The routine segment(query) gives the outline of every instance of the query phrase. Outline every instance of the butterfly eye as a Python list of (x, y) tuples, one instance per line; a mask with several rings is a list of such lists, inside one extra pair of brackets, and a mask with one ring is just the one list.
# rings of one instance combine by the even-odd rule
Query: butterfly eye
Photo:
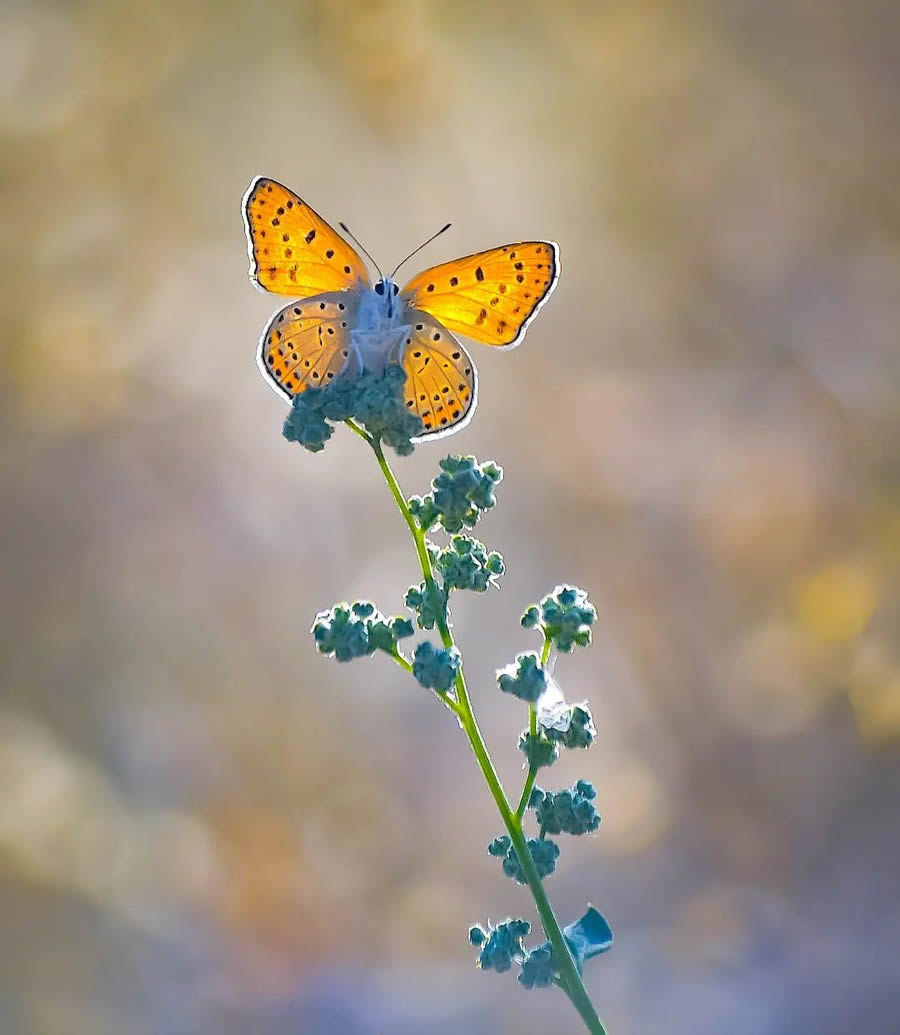
[(384, 295), (384, 282), (380, 279), (376, 284), (374, 289), (377, 295)]
[(395, 297), (399, 292), (399, 285), (397, 284), (393, 284), (393, 293)]

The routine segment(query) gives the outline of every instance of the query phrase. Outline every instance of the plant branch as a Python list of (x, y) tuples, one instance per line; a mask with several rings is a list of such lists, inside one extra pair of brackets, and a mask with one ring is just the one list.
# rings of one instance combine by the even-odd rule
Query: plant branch
[[(530, 763), (523, 788), (516, 811), (516, 815), (520, 822), (524, 816), (536, 779), (538, 767)], [(532, 738), (536, 738), (538, 733), (537, 714), (536, 704), (532, 703), (529, 707), (529, 732)], [(542, 669), (546, 669), (553, 641), (545, 634), (540, 663)]]
[[(461, 664), (455, 682), (456, 701), (452, 703), (447, 695), (440, 695), (454, 711), (465, 734), (516, 852), (559, 969), (558, 983), (570, 1000), (592, 1035), (608, 1035), (592, 1003), (544, 888), (523, 833), (521, 813), (513, 811), (491, 759), (471, 705), (463, 669)], [(348, 424), (355, 433), (366, 440), (372, 448), (386, 483), (409, 529), (437, 621), (437, 626), (444, 648), (455, 646), (446, 611), (446, 601), (435, 581), (433, 568), (427, 548), (425, 535), (412, 513), (396, 478), (385, 457), (379, 440), (369, 434), (351, 419)], [(549, 641), (545, 638), (541, 664), (546, 664), (550, 649)], [(531, 706), (531, 729), (536, 732), (536, 710)], [(533, 777), (529, 771), (530, 781), (533, 787)]]

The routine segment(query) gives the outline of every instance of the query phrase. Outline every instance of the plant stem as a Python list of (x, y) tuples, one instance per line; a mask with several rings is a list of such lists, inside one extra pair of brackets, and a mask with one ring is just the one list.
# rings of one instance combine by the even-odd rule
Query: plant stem
[[(537, 768), (534, 764), (530, 762), (516, 811), (516, 817), (521, 821), (527, 808), (528, 802), (536, 780)], [(535, 704), (531, 703), (529, 707), (529, 733), (532, 738), (537, 737), (537, 713)]]
[[(537, 766), (530, 762), (526, 778), (516, 811), (517, 818), (521, 821), (523, 817), (534, 786), (537, 774)], [(529, 704), (529, 732), (532, 738), (537, 738), (537, 710), (535, 704)], [(544, 642), (540, 660), (541, 669), (546, 669), (553, 641), (545, 634)]]
[[(544, 931), (552, 946), (554, 957), (559, 967), (559, 984), (570, 1000), (592, 1035), (607, 1035), (588, 994), (546, 893), (527, 845), (522, 825), (522, 812), (513, 812), (491, 759), (473, 711), (463, 670), (461, 665), (456, 678), (456, 699), (454, 711), (471, 747), (517, 855), (536, 905)], [(352, 430), (367, 441), (373, 450), (386, 483), (411, 533), (427, 590), (437, 619), (437, 626), (444, 648), (456, 646), (447, 618), (446, 603), (435, 579), (424, 532), (414, 517), (378, 440), (352, 421), (346, 421)], [(537, 730), (536, 709), (531, 706), (530, 726), (533, 733)], [(551, 646), (545, 637), (542, 664), (546, 664)], [(534, 776), (530, 771), (526, 785), (534, 783)]]
[(404, 656), (398, 652), (390, 655), (396, 663), (408, 673), (412, 673), (413, 669), (412, 663)]

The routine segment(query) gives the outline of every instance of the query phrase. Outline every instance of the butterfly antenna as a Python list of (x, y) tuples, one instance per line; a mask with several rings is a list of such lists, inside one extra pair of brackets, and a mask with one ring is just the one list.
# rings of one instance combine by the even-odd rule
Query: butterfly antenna
[(364, 254), (375, 267), (380, 277), (383, 279), (383, 275), (377, 263), (367, 250), (344, 222), (338, 222), (341, 228), (354, 242), (361, 250)]
[(391, 280), (400, 268), (411, 258), (451, 227), (453, 223), (448, 223), (417, 247), (397, 265), (391, 275)]

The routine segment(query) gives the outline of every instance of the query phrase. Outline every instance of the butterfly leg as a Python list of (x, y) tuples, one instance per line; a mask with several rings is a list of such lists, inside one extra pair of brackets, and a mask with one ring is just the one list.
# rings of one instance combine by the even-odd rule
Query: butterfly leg
[(341, 375), (346, 378), (353, 379), (357, 377), (362, 371), (364, 367), (359, 348), (351, 336), (349, 352), (350, 354), (345, 367)]
[(392, 363), (402, 363), (403, 358), (406, 348), (411, 344), (412, 324), (405, 324), (396, 328), (396, 334), (390, 344), (390, 350), (388, 354), (387, 362)]

